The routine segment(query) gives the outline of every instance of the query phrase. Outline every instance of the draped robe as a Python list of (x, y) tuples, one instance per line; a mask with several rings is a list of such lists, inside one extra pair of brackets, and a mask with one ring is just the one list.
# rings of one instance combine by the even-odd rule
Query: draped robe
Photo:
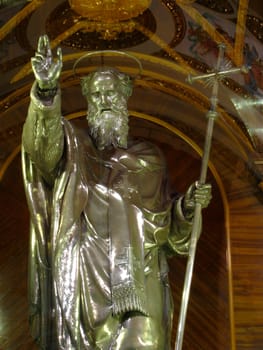
[[(168, 188), (165, 161), (159, 149), (150, 143), (142, 140), (130, 142), (127, 149), (117, 149), (106, 157), (95, 148), (86, 130), (79, 129), (62, 118), (64, 141), (63, 153), (56, 168), (54, 181), (50, 184), (45, 178), (41, 164), (32, 156), (33, 152), (24, 136), (22, 154), (24, 182), (31, 219), (30, 270), (29, 275), (30, 313), (30, 323), (33, 336), (43, 349), (73, 349), (170, 349), (170, 340), (172, 320), (172, 303), (168, 280), (167, 255), (176, 254), (187, 254), (192, 223), (185, 219), (181, 207), (182, 197), (171, 199)], [(28, 113), (37, 120), (45, 120), (45, 115), (57, 115), (59, 99), (55, 99), (53, 105), (46, 107), (35, 96), (31, 96), (31, 106)], [(48, 130), (42, 130), (42, 137), (46, 137)], [(54, 116), (52, 123), (57, 122)]]

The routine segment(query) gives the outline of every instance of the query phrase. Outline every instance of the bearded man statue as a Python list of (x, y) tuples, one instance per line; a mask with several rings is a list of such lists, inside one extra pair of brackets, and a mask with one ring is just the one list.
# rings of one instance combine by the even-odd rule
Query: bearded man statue
[(128, 137), (128, 118), (127, 101), (132, 92), (132, 84), (128, 76), (112, 68), (101, 68), (82, 79), (82, 91), (88, 102), (88, 124), (86, 129), (79, 129), (61, 116), (61, 96), (58, 82), (62, 67), (62, 55), (59, 49), (57, 60), (53, 59), (47, 35), (39, 38), (38, 49), (31, 61), (36, 80), (31, 91), (31, 101), (22, 136), (22, 156), (24, 181), (31, 220), (30, 268), (29, 275), (30, 309), (30, 323), (32, 334), (41, 349), (67, 350), (146, 349), (169, 350), (172, 324), (172, 302), (168, 280), (167, 256), (174, 254), (187, 255), (195, 203), (200, 202), (204, 208), (208, 205), (211, 195), (211, 185), (191, 185), (186, 195), (172, 198), (169, 192), (164, 156), (156, 146), (145, 140), (133, 140)]

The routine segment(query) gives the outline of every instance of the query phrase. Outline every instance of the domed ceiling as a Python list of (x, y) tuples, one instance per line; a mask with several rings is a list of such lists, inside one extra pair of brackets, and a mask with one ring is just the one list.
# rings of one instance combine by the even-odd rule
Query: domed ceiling
[[(250, 66), (249, 72), (230, 75), (222, 80), (219, 96), (219, 104), (223, 116), (221, 120), (235, 137), (242, 141), (244, 152), (256, 168), (261, 177), (262, 130), (261, 126), (263, 85), (262, 80), (262, 70), (263, 64), (261, 58), (263, 34), (263, 23), (260, 15), (261, 9), (260, 1), (249, 2), (245, 0), (235, 1), (226, 0), (216, 1), (205, 0), (121, 1), (44, 1), (2, 0), (0, 4), (0, 19), (1, 23), (0, 38), (0, 67), (1, 71), (0, 92), (0, 134), (0, 167), (3, 171), (19, 148), (20, 142), (21, 128), (26, 115), (29, 93), (33, 78), (30, 65), (30, 59), (35, 53), (39, 36), (47, 32), (54, 52), (58, 46), (62, 47), (64, 67), (61, 82), (62, 89), (71, 86), (64, 95), (71, 96), (64, 105), (65, 115), (84, 108), (75, 96), (81, 94), (72, 88), (79, 84), (71, 69), (75, 60), (87, 51), (110, 49), (131, 51), (141, 60), (144, 68), (142, 75), (135, 85), (150, 91), (158, 91), (160, 95), (159, 103), (148, 94), (143, 105), (131, 102), (131, 107), (149, 114), (157, 115), (168, 120), (173, 120), (176, 113), (183, 118), (185, 113), (204, 113), (209, 107), (211, 88), (200, 81), (190, 85), (185, 80), (188, 74), (194, 75), (209, 72), (215, 68), (219, 43), (224, 43), (226, 47), (225, 59), (220, 69), (224, 70), (233, 67)], [(136, 70), (128, 60), (113, 63), (132, 75)], [(93, 62), (87, 62), (83, 74), (92, 67)], [(176, 97), (171, 99), (161, 101), (164, 95)], [(176, 108), (177, 102), (181, 108)]]
[[(28, 240), (28, 236), (17, 237), (17, 226), (24, 226), (27, 219), (22, 187), (19, 158), (22, 128), (27, 114), (31, 86), (34, 80), (29, 61), (37, 49), (38, 37), (46, 33), (49, 37), (55, 58), (57, 48), (61, 46), (63, 55), (63, 69), (60, 81), (62, 92), (62, 110), (64, 116), (81, 123), (87, 108), (79, 87), (79, 76), (84, 75), (99, 65), (113, 65), (134, 77), (134, 93), (129, 102), (132, 133), (148, 137), (163, 145), (167, 158), (173, 163), (175, 148), (180, 154), (176, 160), (181, 165), (175, 170), (182, 174), (183, 187), (189, 178), (194, 181), (198, 176), (200, 155), (202, 151), (212, 90), (211, 81), (193, 78), (215, 71), (220, 43), (225, 45), (225, 56), (219, 68), (222, 72), (242, 67), (248, 69), (229, 74), (220, 75), (218, 102), (219, 117), (216, 121), (211, 158), (217, 166), (220, 162), (225, 189), (220, 192), (216, 187), (207, 229), (208, 235), (204, 235), (205, 249), (201, 250), (198, 262), (200, 285), (207, 293), (209, 279), (214, 308), (218, 308), (217, 313), (209, 313), (209, 320), (202, 316), (207, 302), (194, 290), (194, 302), (209, 330), (211, 348), (217, 343), (219, 349), (227, 348), (219, 344), (230, 343), (228, 325), (228, 293), (231, 288), (231, 276), (225, 284), (231, 266), (229, 259), (229, 237), (225, 233), (228, 222), (226, 198), (222, 194), (225, 190), (231, 201), (232, 218), (231, 229), (235, 269), (234, 278), (234, 294), (240, 295), (240, 299), (236, 298), (238, 344), (245, 349), (248, 342), (262, 342), (262, 294), (257, 291), (263, 286), (262, 271), (262, 227), (260, 219), (262, 215), (263, 141), (262, 121), (263, 75), (262, 47), (263, 39), (263, 14), (262, 1), (234, 0), (145, 0), (141, 1), (117, 0), (92, 1), (34, 0), (0, 0), (0, 179), (2, 194), (0, 224), (5, 233), (2, 243), (4, 253), (0, 262), (2, 274), (8, 276), (11, 265), (20, 272), (10, 240), (19, 243), (18, 254), (22, 255), (22, 239)], [(98, 50), (118, 50), (127, 51), (139, 59), (143, 68), (138, 76), (138, 66), (133, 60), (110, 54), (106, 56), (101, 54), (81, 62), (76, 73), (72, 66), (84, 53)], [(190, 322), (195, 323), (196, 333), (189, 339), (203, 338), (203, 325), (193, 317)], [(251, 242), (247, 237), (245, 217), (250, 209), (253, 222), (249, 225)], [(14, 318), (6, 312), (9, 332), (13, 333), (15, 326)], [(248, 256), (254, 269), (253, 274), (245, 268)], [(216, 186), (223, 186), (216, 177), (214, 169), (210, 164)], [(216, 318), (221, 318), (221, 325), (225, 323), (225, 329), (217, 328)], [(256, 279), (256, 285), (251, 293), (250, 278)], [(22, 308), (18, 309), (24, 320), (26, 307), (24, 303)], [(0, 344), (10, 344), (10, 333)], [(247, 245), (258, 251), (248, 255)], [(6, 292), (8, 301), (16, 286)], [(255, 309), (251, 309), (245, 295), (249, 296)], [(215, 288), (223, 279), (223, 289), (219, 291)], [(13, 232), (9, 228), (9, 221), (15, 222)], [(26, 287), (23, 279), (21, 283), (24, 297)], [(244, 179), (252, 186), (252, 190), (243, 184)], [(189, 163), (185, 162), (185, 155), (192, 157)], [(236, 215), (242, 203), (241, 217)], [(222, 274), (215, 275), (216, 268), (221, 270)], [(194, 349), (191, 341), (186, 349)], [(25, 277), (25, 265), (20, 265)], [(260, 191), (261, 203), (256, 201)], [(4, 259), (9, 259), (10, 264), (6, 265)], [(214, 332), (220, 339), (215, 341)], [(189, 83), (189, 73), (193, 81)], [(14, 211), (14, 202), (18, 210)], [(243, 225), (240, 231), (240, 219)], [(12, 200), (7, 198), (12, 193)], [(242, 253), (244, 260), (240, 262)]]

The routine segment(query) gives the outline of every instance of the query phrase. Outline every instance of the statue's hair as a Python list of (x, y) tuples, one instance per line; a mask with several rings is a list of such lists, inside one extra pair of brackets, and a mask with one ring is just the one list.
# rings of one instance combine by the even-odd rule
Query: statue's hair
[(93, 80), (97, 76), (109, 75), (109, 74), (118, 79), (119, 83), (119, 87), (120, 89), (124, 94), (127, 98), (131, 96), (133, 87), (133, 84), (131, 78), (127, 75), (121, 72), (114, 68), (100, 67), (100, 68), (86, 76), (82, 78), (81, 79), (82, 94), (85, 96), (89, 95), (90, 86)]

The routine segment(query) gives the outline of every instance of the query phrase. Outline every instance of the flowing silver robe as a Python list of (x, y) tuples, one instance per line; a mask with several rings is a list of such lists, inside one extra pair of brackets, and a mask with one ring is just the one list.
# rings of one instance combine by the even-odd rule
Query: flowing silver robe
[[(165, 162), (158, 148), (145, 141), (131, 143), (127, 150), (117, 149), (106, 160), (94, 147), (87, 132), (77, 129), (60, 116), (60, 96), (58, 95), (51, 106), (47, 106), (37, 99), (33, 88), (31, 94), (31, 103), (23, 135), (23, 170), (26, 193), (31, 216), (31, 236), (29, 286), (30, 298), (30, 320), (32, 333), (42, 349), (159, 349), (170, 349), (170, 337), (172, 321), (172, 304), (168, 281), (166, 254), (187, 254), (191, 223), (185, 220), (181, 208), (181, 198), (172, 201), (169, 196), (167, 185)], [(58, 159), (56, 167), (50, 168), (48, 162), (41, 161), (47, 153)]]

